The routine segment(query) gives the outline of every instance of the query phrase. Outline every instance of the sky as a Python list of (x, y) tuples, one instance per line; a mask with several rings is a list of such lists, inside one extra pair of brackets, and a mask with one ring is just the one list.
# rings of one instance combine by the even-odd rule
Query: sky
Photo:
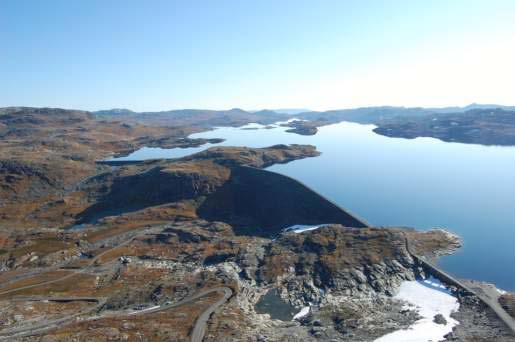
[(386, 105), (438, 107), (480, 103), (515, 104), (515, 1), (509, 0), (408, 0), (322, 0), (318, 1), (288, 0), (231, 1), (227, 0), (108, 0), (0, 0), (0, 106), (42, 106), (93, 110), (113, 108), (127, 108), (138, 111), (152, 111), (183, 108), (227, 109), (236, 107), (251, 110), (277, 108), (305, 108), (319, 110)]

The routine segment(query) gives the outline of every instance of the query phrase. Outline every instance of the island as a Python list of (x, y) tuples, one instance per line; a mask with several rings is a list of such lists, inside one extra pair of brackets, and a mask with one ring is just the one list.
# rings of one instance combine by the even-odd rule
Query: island
[(461, 113), (435, 114), (417, 118), (408, 118), (410, 117), (399, 118), (387, 123), (381, 123), (378, 127), (374, 129), (376, 133), (390, 137), (396, 137), (412, 139), (419, 137), (430, 137), (449, 142), (471, 143), (485, 145), (496, 145), (511, 146), (515, 145), (515, 111), (510, 111), (497, 108), (493, 109), (476, 109)]

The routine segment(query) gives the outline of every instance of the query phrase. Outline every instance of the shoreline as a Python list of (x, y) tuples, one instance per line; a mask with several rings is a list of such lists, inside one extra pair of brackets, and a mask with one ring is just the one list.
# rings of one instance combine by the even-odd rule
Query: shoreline
[(477, 284), (474, 280), (460, 280), (449, 274), (424, 258), (413, 252), (408, 238), (405, 236), (406, 249), (408, 252), (425, 271), (441, 281), (442, 283), (453, 286), (461, 290), (462, 291), (456, 291), (459, 301), (462, 296), (472, 295), (493, 311), (497, 317), (501, 320), (514, 337), (515, 335), (515, 320), (503, 309), (498, 301), (489, 297), (488, 294), (483, 291), (481, 287), (477, 287), (484, 292), (480, 293), (476, 288), (472, 288), (469, 286), (470, 282)]

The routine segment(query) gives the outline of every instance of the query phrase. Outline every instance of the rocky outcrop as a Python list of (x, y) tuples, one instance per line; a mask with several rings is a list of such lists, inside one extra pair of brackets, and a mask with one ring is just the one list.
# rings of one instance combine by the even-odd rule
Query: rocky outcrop
[(290, 162), (294, 160), (310, 157), (315, 157), (321, 154), (311, 145), (300, 145), (296, 144), (286, 145), (280, 144), (264, 148), (232, 147), (213, 147), (206, 150), (181, 159), (184, 160), (212, 160), (221, 165), (224, 165), (229, 167), (246, 166), (257, 168), (265, 168), (275, 164), (281, 164)]
[(452, 332), (445, 336), (446, 341), (490, 341), (509, 342), (513, 341), (513, 337), (504, 324), (500, 321), (495, 313), (475, 296), (465, 296), (460, 299), (460, 306), (459, 310), (450, 316), (457, 320), (461, 323), (454, 327)]
[(434, 322), (438, 324), (445, 325), (447, 324), (447, 320), (445, 318), (442, 314), (438, 314), (434, 316), (433, 321)]
[(356, 296), (369, 293), (382, 293), (388, 295), (392, 295), (403, 280), (413, 280), (415, 276), (415, 263), (405, 248), (402, 235), (396, 232), (377, 228), (351, 228), (335, 225), (300, 234), (289, 233), (282, 236), (274, 243), (270, 245), (257, 276), (258, 280), (268, 283), (283, 283), (293, 297), (304, 298), (308, 297), (310, 301), (318, 302), (321, 298), (320, 288), (325, 291), (329, 290), (351, 296)]

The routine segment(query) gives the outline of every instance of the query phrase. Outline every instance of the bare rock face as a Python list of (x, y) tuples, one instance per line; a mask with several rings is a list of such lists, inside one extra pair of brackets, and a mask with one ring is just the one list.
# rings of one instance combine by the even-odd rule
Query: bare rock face
[(434, 322), (438, 324), (445, 325), (447, 324), (447, 320), (445, 318), (442, 314), (438, 314), (434, 316), (433, 321)]
[(513, 341), (513, 337), (511, 333), (492, 310), (474, 296), (465, 296), (460, 299), (460, 306), (459, 310), (450, 316), (457, 320), (461, 323), (454, 327), (452, 332), (445, 336), (446, 341), (490, 341), (509, 342)]
[(414, 262), (405, 249), (402, 235), (394, 231), (376, 228), (349, 228), (336, 225), (300, 234), (289, 233), (282, 236), (273, 244), (269, 248), (257, 277), (261, 282), (275, 282), (283, 278), (292, 293), (302, 292), (304, 297), (311, 292), (314, 297), (309, 300), (318, 300), (319, 291), (313, 291), (312, 287), (339, 292), (348, 295), (356, 295), (373, 292), (391, 295), (403, 280), (414, 279)]

